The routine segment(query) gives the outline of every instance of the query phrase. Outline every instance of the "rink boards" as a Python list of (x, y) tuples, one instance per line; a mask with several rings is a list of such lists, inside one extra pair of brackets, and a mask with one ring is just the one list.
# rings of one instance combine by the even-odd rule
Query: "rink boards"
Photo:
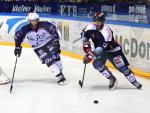
[[(125, 54), (131, 65), (131, 67), (135, 73), (143, 77), (150, 78), (150, 68), (149, 70), (150, 64), (150, 37), (149, 39), (150, 33), (150, 27), (147, 25), (141, 24), (137, 24), (126, 22), (121, 22), (107, 21), (107, 25), (112, 28), (114, 34), (114, 38), (122, 45), (122, 49)], [(90, 19), (85, 19), (79, 18), (81, 19), (71, 18), (67, 18), (56, 16), (47, 16), (43, 15), (42, 17), (41, 15), (41, 20), (46, 20), (53, 23), (54, 24), (58, 27), (62, 35), (61, 42), (62, 54), (64, 54), (75, 58), (82, 59), (83, 54), (82, 51), (82, 46), (80, 38), (80, 34), (83, 28), (89, 23), (90, 23)], [(14, 14), (8, 15), (2, 14), (4, 15), (0, 15), (0, 19), (2, 19), (4, 23), (0, 31), (0, 44), (3, 45), (14, 45), (13, 40), (14, 33), (23, 25), (27, 24), (27, 21), (24, 15), (18, 16), (17, 15), (19, 14)], [(31, 47), (28, 44), (27, 40), (25, 39), (23, 46), (27, 47)], [(109, 63), (107, 65), (111, 66)]]

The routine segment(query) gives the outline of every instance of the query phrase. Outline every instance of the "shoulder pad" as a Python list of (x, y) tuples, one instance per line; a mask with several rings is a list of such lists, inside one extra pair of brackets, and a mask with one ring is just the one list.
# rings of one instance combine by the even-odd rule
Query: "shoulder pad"
[(21, 27), (21, 31), (24, 33), (27, 33), (30, 29), (30, 24), (28, 24), (26, 25)]
[(50, 22), (46, 21), (40, 21), (40, 23), (43, 27), (43, 25), (46, 26), (53, 26), (54, 29), (55, 27), (55, 25)]
[(41, 24), (53, 25), (51, 22), (45, 21), (40, 21)]
[(30, 26), (30, 24), (29, 24), (22, 26), (21, 29), (23, 28), (23, 29), (31, 27)]
[(92, 30), (96, 30), (96, 26), (93, 24), (88, 25), (85, 29), (85, 31)]
[(50, 24), (50, 22), (46, 21), (41, 21), (38, 23)]
[(103, 29), (110, 29), (111, 30), (107, 25), (104, 25)]

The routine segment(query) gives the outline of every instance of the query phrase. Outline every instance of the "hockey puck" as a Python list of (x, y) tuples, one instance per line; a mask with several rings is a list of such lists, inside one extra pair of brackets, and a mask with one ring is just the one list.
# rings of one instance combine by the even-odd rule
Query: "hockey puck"
[(94, 100), (94, 104), (98, 104), (98, 100)]

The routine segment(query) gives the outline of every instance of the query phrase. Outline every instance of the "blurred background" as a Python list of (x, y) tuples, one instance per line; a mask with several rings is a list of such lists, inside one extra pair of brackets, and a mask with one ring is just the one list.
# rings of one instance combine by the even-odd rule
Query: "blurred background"
[(108, 20), (114, 20), (125, 21), (143, 23), (150, 23), (150, 0), (0, 0), (0, 5), (1, 9), (0, 12), (3, 13), (12, 13), (17, 12), (22, 13), (26, 13), (30, 11), (34, 11), (40, 13), (48, 13), (51, 15), (71, 16), (77, 17), (81, 17), (88, 18), (94, 15), (95, 12), (102, 12), (106, 14)]

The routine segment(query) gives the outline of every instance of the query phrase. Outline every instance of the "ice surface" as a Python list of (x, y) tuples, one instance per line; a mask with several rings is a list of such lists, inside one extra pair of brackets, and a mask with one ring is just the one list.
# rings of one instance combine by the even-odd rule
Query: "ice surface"
[[(56, 83), (56, 79), (46, 66), (47, 65), (42, 65), (38, 58), (34, 53), (32, 49), (28, 48), (24, 48), (21, 56), (18, 60), (15, 77), (14, 83), (14, 87), (11, 95), (9, 92), (10, 84), (0, 86), (0, 113), (150, 113), (149, 105), (150, 107), (150, 80), (145, 79), (137, 77), (138, 81), (140, 81), (143, 85), (143, 90), (138, 90), (131, 85), (122, 74), (115, 70), (111, 70), (118, 80), (119, 83), (116, 90), (112, 91), (108, 90), (108, 80), (106, 79), (93, 68), (91, 64), (87, 65), (86, 73), (85, 76), (85, 80), (83, 88), (81, 89), (78, 84), (79, 79), (82, 79), (83, 70), (84, 66), (81, 60), (73, 59), (69, 57), (61, 55), (64, 68), (63, 71), (68, 81), (68, 85), (60, 86)], [(0, 46), (0, 65), (8, 76), (11, 78), (12, 77), (13, 69), (15, 62), (15, 57), (13, 54), (14, 47)], [(92, 102), (97, 99), (99, 102), (97, 105)]]

